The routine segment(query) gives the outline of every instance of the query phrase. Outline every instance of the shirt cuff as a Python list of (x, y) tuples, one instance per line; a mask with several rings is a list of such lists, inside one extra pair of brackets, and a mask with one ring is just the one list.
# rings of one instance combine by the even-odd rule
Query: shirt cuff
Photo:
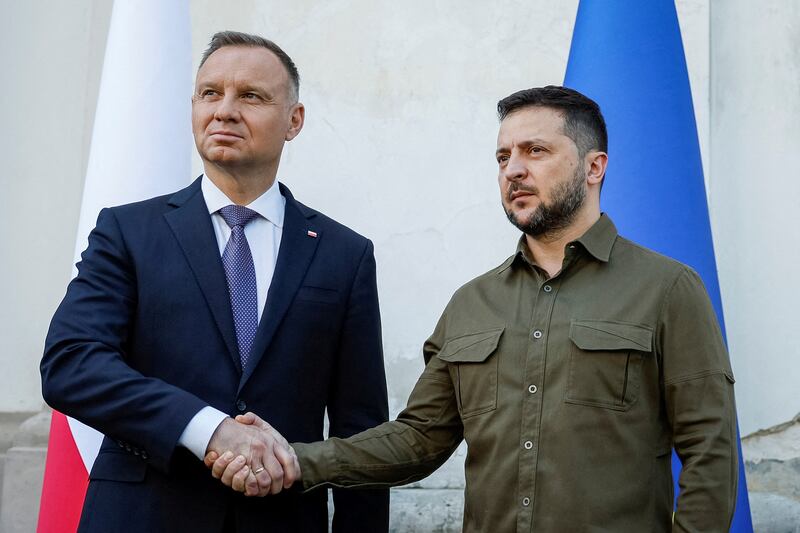
[(321, 484), (328, 483), (335, 486), (343, 486), (335, 483), (336, 474), (334, 466), (337, 462), (333, 445), (333, 441), (327, 440), (311, 443), (290, 443), (297, 457), (300, 468), (301, 478), (303, 489), (307, 491)]
[(180, 437), (178, 443), (182, 446), (186, 448), (202, 461), (204, 459), (208, 445), (214, 432), (221, 423), (228, 415), (210, 406), (206, 406), (197, 413), (189, 422)]

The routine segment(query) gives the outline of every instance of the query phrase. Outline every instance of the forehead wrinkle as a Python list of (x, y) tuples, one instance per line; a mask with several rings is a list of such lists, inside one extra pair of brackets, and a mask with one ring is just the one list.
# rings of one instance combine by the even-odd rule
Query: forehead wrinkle
[[(245, 79), (245, 83), (274, 94), (282, 87), (286, 87), (287, 91), (291, 94), (294, 89), (286, 69), (277, 57), (267, 50), (263, 50), (270, 58), (249, 56), (243, 60), (235, 55), (241, 53), (240, 50), (254, 49), (256, 54), (260, 54), (260, 48), (231, 46), (223, 47), (211, 54), (204, 64), (199, 68), (196, 77), (196, 87), (205, 84), (212, 84), (233, 85), (237, 87), (241, 84), (240, 79)], [(233, 62), (234, 66), (229, 65), (232, 61), (221, 58), (227, 54), (238, 60)], [(228, 51), (226, 49), (236, 49), (240, 49)]]
[(501, 144), (497, 149), (497, 153), (505, 152), (509, 152), (515, 148), (526, 148), (536, 143), (536, 140), (525, 139), (519, 142), (515, 141), (510, 141), (510, 146)]
[(557, 109), (541, 106), (530, 106), (512, 112), (502, 121), (498, 135), (498, 151), (502, 146), (508, 151), (511, 147), (534, 144), (538, 143), (548, 148), (552, 149), (560, 145), (562, 140), (577, 148), (575, 141), (564, 131), (565, 123), (563, 114)]
[(508, 151), (514, 147), (527, 148), (533, 145), (541, 145), (548, 148), (552, 147), (555, 143), (551, 140), (548, 140), (542, 137), (533, 135), (535, 136), (522, 138), (521, 140), (512, 140), (508, 143), (501, 143), (499, 138), (498, 141), (498, 145), (497, 152)]

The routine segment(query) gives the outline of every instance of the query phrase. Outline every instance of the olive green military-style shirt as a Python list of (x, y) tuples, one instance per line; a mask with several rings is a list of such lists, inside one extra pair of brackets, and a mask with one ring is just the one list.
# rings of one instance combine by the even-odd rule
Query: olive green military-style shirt
[[(532, 263), (523, 237), (516, 254), (494, 269), (464, 285), (455, 293), (424, 348), (426, 366), (399, 418), (351, 437), (310, 444), (295, 444), (306, 490), (323, 484), (341, 487), (384, 487), (412, 482), (430, 474), (447, 459), (463, 438), (467, 442), (464, 532), (727, 532), (733, 513), (737, 480), (736, 431), (732, 372), (714, 312), (699, 276), (688, 267), (619, 237), (611, 220), (604, 214), (582, 237), (568, 245), (561, 271), (552, 278)], [(670, 453), (673, 446), (683, 463), (675, 523)]]

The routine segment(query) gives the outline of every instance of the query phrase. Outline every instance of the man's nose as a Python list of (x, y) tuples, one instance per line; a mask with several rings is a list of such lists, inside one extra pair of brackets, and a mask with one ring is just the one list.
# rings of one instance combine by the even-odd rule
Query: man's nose
[(234, 95), (226, 94), (223, 98), (219, 100), (214, 115), (215, 119), (223, 121), (238, 120), (240, 116), (238, 106), (238, 100)]
[(508, 160), (503, 170), (503, 177), (509, 181), (516, 181), (524, 179), (527, 175), (527, 168), (519, 158), (512, 155)]

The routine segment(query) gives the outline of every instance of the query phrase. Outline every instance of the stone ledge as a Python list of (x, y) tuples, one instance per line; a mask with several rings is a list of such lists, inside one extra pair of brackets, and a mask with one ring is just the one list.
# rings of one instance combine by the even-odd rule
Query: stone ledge
[(792, 499), (800, 505), (800, 413), (790, 421), (750, 434), (742, 439), (742, 447), (745, 464), (748, 488), (753, 493), (770, 493)]
[(746, 471), (748, 490), (754, 493), (760, 492), (778, 494), (784, 497), (794, 499), (800, 506), (800, 457), (786, 461), (765, 459), (757, 462), (746, 461)]
[[(11, 447), (16, 445), (16, 438), (19, 433), (19, 429), (23, 426), (26, 421), (38, 414), (34, 412), (0, 412), (0, 516), (2, 516), (3, 508), (2, 490), (7, 461), (7, 452)], [(45, 440), (49, 431), (49, 415), (47, 421), (48, 425), (45, 431)], [(0, 531), (5, 531), (1, 527)]]
[(32, 412), (0, 412), (0, 453), (5, 453), (14, 443), (14, 439), (21, 424), (38, 413)]
[(742, 438), (742, 445), (754, 530), (758, 533), (800, 533), (800, 413), (790, 421), (753, 433)]
[(48, 407), (46, 409), (28, 418), (20, 424), (18, 429), (13, 439), (13, 448), (22, 447), (46, 448), (48, 444), (50, 425), (52, 416), (52, 412)]
[(463, 516), (464, 497), (463, 490), (455, 489), (400, 488), (391, 490), (390, 533), (456, 533), (461, 531)]
[(742, 438), (743, 453), (747, 462), (758, 462), (765, 459), (787, 460), (794, 458), (800, 458), (800, 412), (793, 419), (766, 429), (761, 429)]
[(0, 507), (0, 530), (4, 533), (28, 533), (36, 530), (46, 454), (46, 447), (14, 447), (8, 450), (6, 457), (2, 490), (2, 507)]
[(749, 496), (754, 529), (755, 533), (800, 533), (800, 502), (776, 494), (760, 492), (750, 492)]

